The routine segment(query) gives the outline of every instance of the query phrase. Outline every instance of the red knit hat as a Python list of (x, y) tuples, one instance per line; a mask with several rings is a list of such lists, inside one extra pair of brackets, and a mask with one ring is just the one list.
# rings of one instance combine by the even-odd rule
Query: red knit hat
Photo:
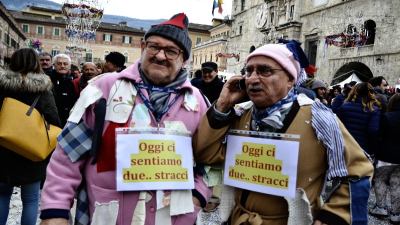
[(184, 60), (187, 60), (189, 58), (191, 51), (192, 43), (188, 33), (188, 24), (189, 24), (187, 16), (183, 12), (175, 15), (169, 20), (157, 25), (153, 25), (145, 34), (144, 39), (147, 40), (150, 36), (155, 35), (163, 37), (172, 41), (178, 45), (182, 49), (184, 53)]

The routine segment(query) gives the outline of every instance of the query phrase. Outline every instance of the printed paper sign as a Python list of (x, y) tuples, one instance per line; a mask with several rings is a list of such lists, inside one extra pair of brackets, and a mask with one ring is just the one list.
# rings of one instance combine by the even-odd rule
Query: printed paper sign
[(117, 177), (117, 191), (140, 190), (165, 190), (190, 189), (194, 189), (193, 166), (193, 162), (191, 137), (187, 136), (166, 134), (146, 133), (140, 133), (118, 132), (117, 128), (116, 148), (117, 160), (116, 178)]
[(224, 183), (228, 185), (240, 188), (263, 193), (280, 196), (291, 197), (295, 197), (297, 171), (299, 147), (299, 141), (293, 141), (253, 137), (247, 137), (232, 135), (228, 135), (227, 149), (224, 176)]

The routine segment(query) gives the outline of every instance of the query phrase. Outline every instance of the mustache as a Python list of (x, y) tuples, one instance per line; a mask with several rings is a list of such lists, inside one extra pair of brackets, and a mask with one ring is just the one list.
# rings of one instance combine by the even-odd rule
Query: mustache
[(150, 60), (150, 62), (156, 64), (164, 66), (169, 66), (169, 62), (166, 60), (159, 60), (155, 57), (152, 57)]
[(256, 85), (249, 84), (247, 88), (249, 92), (250, 91), (259, 91), (263, 90), (263, 88), (261, 84), (254, 84)]

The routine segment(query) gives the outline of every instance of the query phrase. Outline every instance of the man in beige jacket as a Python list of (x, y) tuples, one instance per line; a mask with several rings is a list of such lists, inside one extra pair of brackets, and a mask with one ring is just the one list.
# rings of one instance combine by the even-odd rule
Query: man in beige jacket
[[(226, 154), (226, 136), (229, 129), (245, 130), (294, 134), (300, 135), (297, 164), (296, 199), (301, 199), (308, 204), (309, 215), (299, 212), (304, 207), (286, 198), (244, 189), (237, 188), (235, 192), (235, 205), (231, 215), (231, 224), (272, 225), (297, 224), (295, 225), (311, 224), (318, 225), (367, 224), (367, 203), (373, 167), (364, 152), (333, 113), (319, 102), (313, 102), (304, 95), (295, 93), (295, 84), (301, 72), (298, 54), (294, 54), (285, 44), (267, 44), (257, 49), (246, 58), (246, 74), (242, 76), (233, 76), (224, 86), (219, 98), (203, 118), (193, 142), (196, 161), (202, 163), (212, 165), (224, 164)], [(334, 181), (335, 185), (329, 197), (325, 202), (321, 202), (321, 194), (326, 178)], [(249, 102), (238, 104), (245, 99), (247, 94)], [(240, 84), (244, 78), (245, 87), (240, 88)], [(300, 220), (296, 215), (304, 218)]]

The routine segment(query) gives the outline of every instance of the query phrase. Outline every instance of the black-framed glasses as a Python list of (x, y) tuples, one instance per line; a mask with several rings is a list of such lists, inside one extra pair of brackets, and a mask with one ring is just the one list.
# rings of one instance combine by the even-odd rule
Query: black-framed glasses
[(162, 47), (157, 44), (158, 43), (147, 41), (146, 44), (146, 49), (149, 54), (154, 55), (158, 54), (162, 49), (164, 52), (165, 57), (170, 60), (176, 60), (178, 57), (183, 51), (177, 48), (173, 47)]
[(263, 77), (268, 77), (274, 74), (276, 70), (277, 71), (285, 71), (282, 69), (271, 68), (270, 66), (266, 65), (259, 65), (255, 66), (246, 66), (245, 71), (245, 77), (250, 78), (253, 73), (255, 69), (257, 75)]

